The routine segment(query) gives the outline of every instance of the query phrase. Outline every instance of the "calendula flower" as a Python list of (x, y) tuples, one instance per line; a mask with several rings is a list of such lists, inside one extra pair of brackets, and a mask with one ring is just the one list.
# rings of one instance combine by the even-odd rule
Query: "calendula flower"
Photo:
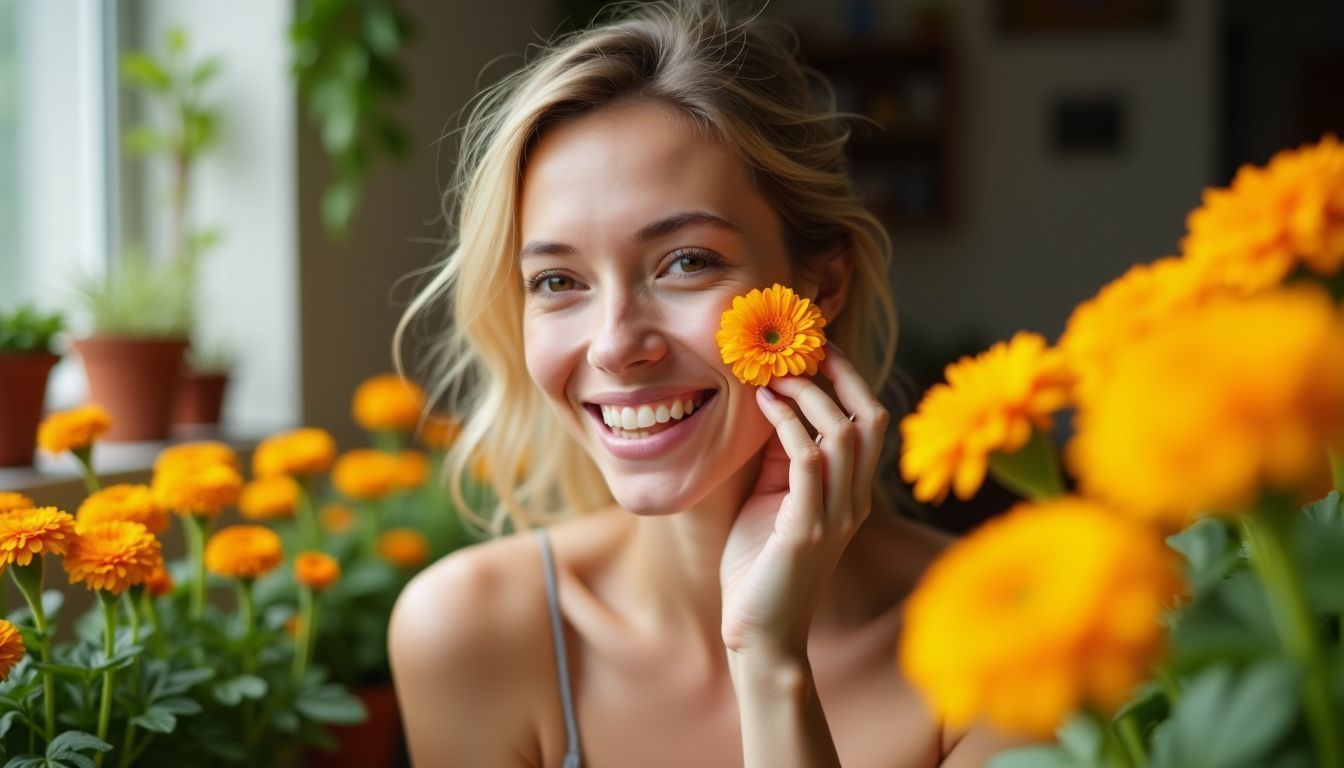
[(160, 597), (171, 593), (174, 587), (174, 583), (170, 574), (160, 565), (152, 571), (144, 583), (147, 591), (153, 597)]
[(78, 451), (89, 447), (111, 427), (110, 417), (103, 407), (90, 403), (76, 408), (51, 414), (40, 424), (38, 432), (38, 444), (41, 449), (49, 453), (56, 454), (66, 451)]
[(163, 471), (171, 466), (211, 464), (216, 463), (224, 464), (236, 470), (241, 469), (236, 451), (229, 445), (216, 441), (198, 441), (174, 445), (162, 450), (156, 458), (154, 466), (154, 472)]
[(326, 472), (331, 466), (336, 454), (336, 444), (329, 432), (318, 428), (302, 428), (268, 437), (259, 444), (253, 455), (252, 469), (255, 476), (264, 477), (276, 475), (307, 476)]
[(300, 584), (316, 590), (321, 590), (330, 586), (340, 577), (341, 571), (339, 563), (336, 559), (325, 553), (316, 551), (306, 551), (297, 555), (294, 562), (295, 579)]
[(1174, 528), (1184, 527), (1200, 513), (1236, 513), (1248, 507), (1266, 487), (1315, 499), (1329, 489), (1327, 446), (1340, 446), (1344, 435), (1344, 340), (1338, 311), (1325, 291), (1307, 284), (1246, 297), (1218, 297), (1170, 318), (1163, 330), (1142, 343), (1116, 351), (1113, 371), (1077, 415), (1075, 436), (1065, 453), (1084, 491)]
[(423, 486), (428, 477), (429, 471), (428, 459), (424, 454), (413, 450), (403, 450), (396, 456), (396, 472), (394, 480), (395, 487), (402, 490), (413, 490)]
[(377, 545), (378, 555), (402, 568), (413, 569), (424, 563), (429, 558), (429, 542), (421, 532), (411, 529), (402, 528), (387, 531), (380, 536)]
[(361, 501), (374, 501), (382, 498), (394, 489), (398, 471), (397, 459), (383, 452), (370, 449), (354, 449), (344, 454), (337, 460), (332, 472), (332, 481), (337, 490), (348, 498)]
[(0, 491), (0, 514), (18, 509), (33, 508), (35, 504), (32, 499), (21, 493), (4, 491)]
[(946, 368), (947, 383), (932, 386), (915, 412), (901, 420), (902, 444), (901, 469), (904, 479), (915, 483), (914, 494), (921, 501), (941, 502), (951, 487), (959, 498), (968, 499), (982, 486), (992, 452), (1012, 453), (1026, 444), (1034, 429), (1049, 430), (1054, 412), (1070, 404), (1072, 380), (1062, 355), (1036, 333), (1020, 332), (1007, 342), (999, 342), (977, 357), (964, 357)]
[(1240, 169), (1230, 187), (1205, 190), (1203, 204), (1188, 217), (1189, 234), (1181, 244), (1188, 258), (1204, 264), (1227, 282), (1253, 291), (1276, 285), (1300, 264), (1326, 276), (1336, 273), (1344, 263), (1344, 147), (1335, 136), (1326, 136), (1320, 143), (1278, 153), (1265, 168), (1246, 166)]
[(88, 496), (76, 512), (76, 524), (83, 525), (116, 520), (123, 520), (139, 523), (144, 526), (153, 534), (158, 535), (167, 530), (169, 523), (168, 515), (149, 486), (133, 484), (120, 484), (107, 487)]
[(15, 510), (0, 516), (0, 566), (29, 565), (34, 557), (49, 554), (64, 555), (75, 538), (74, 517), (54, 507), (49, 506)]
[(442, 452), (450, 448), (460, 434), (461, 426), (457, 420), (447, 416), (432, 416), (424, 422), (420, 429), (418, 436), (422, 444), (431, 450)]
[(25, 655), (26, 649), (19, 630), (12, 624), (6, 620), (0, 619), (0, 682), (7, 680), (12, 670)]
[(267, 527), (256, 525), (238, 525), (222, 529), (213, 535), (207, 543), (204, 554), (206, 567), (211, 572), (224, 577), (238, 579), (253, 579), (267, 573), (280, 565), (283, 558), (282, 542), (277, 534)]
[(324, 506), (320, 516), (322, 528), (332, 535), (340, 535), (349, 531), (355, 521), (355, 512), (346, 505), (333, 503)]
[(226, 464), (220, 463), (185, 464), (172, 463), (154, 474), (152, 488), (156, 499), (165, 507), (181, 515), (193, 515), (205, 517), (215, 517), (225, 507), (237, 502), (244, 481), (236, 469)]
[(72, 584), (83, 582), (90, 589), (120, 595), (130, 586), (146, 583), (155, 571), (164, 567), (160, 541), (142, 524), (125, 520), (109, 520), (88, 524), (82, 524), (77, 527), (78, 536), (62, 562)]
[(1162, 652), (1164, 637), (1159, 618), (1180, 588), (1177, 564), (1159, 533), (1091, 502), (1067, 498), (1043, 504), (1020, 505), (952, 544), (928, 570), (903, 607), (905, 627), (899, 647), (900, 666), (937, 716), (953, 728), (965, 727), (981, 716), (1004, 732), (1048, 737), (1069, 715), (1086, 704), (1109, 714), (1123, 704)]
[(292, 517), (299, 502), (300, 490), (298, 482), (292, 477), (287, 475), (274, 475), (253, 480), (243, 487), (239, 501), (239, 510), (243, 517), (252, 520), (268, 520)]
[(423, 390), (417, 385), (395, 374), (384, 374), (368, 378), (358, 386), (352, 400), (352, 414), (357, 424), (369, 431), (408, 431), (415, 428), (424, 410), (425, 398)]
[(720, 329), (716, 336), (723, 362), (731, 365), (733, 374), (743, 383), (764, 387), (772, 377), (803, 374), (814, 375), (825, 356), (826, 337), (822, 329), (826, 322), (820, 311), (810, 300), (798, 296), (789, 288), (776, 284), (764, 291), (754, 289), (744, 296), (734, 297), (731, 308), (722, 314)]

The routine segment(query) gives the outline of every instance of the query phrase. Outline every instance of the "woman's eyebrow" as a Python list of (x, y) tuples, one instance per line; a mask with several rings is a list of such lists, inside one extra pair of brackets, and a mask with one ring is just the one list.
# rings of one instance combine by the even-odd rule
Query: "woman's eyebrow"
[[(634, 243), (644, 243), (662, 237), (686, 227), (705, 224), (727, 230), (739, 235), (743, 234), (740, 227), (728, 220), (714, 214), (702, 211), (683, 211), (665, 217), (642, 227), (634, 236)], [(572, 255), (576, 252), (574, 248), (566, 244), (546, 241), (533, 241), (524, 246), (520, 252), (520, 262), (531, 256), (544, 255)]]

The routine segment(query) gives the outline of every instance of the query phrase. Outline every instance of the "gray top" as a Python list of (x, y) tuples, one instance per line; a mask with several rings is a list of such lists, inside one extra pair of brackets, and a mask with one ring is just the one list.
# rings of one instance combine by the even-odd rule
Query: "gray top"
[(559, 684), (568, 743), (562, 768), (581, 768), (581, 757), (577, 727), (569, 681), (567, 658), (557, 592), (555, 571), (550, 542), (545, 528), (539, 528), (535, 530), (542, 554), (546, 590), (559, 679)]

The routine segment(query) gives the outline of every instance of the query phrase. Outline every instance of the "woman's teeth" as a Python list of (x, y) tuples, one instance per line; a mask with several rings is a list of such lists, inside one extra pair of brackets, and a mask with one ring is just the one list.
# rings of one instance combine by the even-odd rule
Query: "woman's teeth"
[(632, 406), (600, 405), (604, 422), (618, 438), (638, 439), (660, 431), (672, 422), (677, 421), (693, 413), (700, 395), (695, 395)]

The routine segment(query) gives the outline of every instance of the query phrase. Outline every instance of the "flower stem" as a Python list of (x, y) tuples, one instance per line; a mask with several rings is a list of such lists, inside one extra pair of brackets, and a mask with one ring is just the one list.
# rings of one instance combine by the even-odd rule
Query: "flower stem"
[(252, 639), (254, 632), (255, 612), (251, 579), (241, 579), (237, 581), (238, 605), (242, 620), (243, 662), (243, 671), (247, 674), (255, 673), (255, 654), (252, 645)]
[(989, 469), (995, 479), (1014, 492), (1034, 501), (1043, 501), (1064, 495), (1065, 487), (1060, 470), (1056, 448), (1045, 433), (1039, 429), (1033, 429), (1031, 437), (1024, 446), (1012, 453), (992, 452), (989, 458)]
[[(24, 565), (15, 565), (10, 569), (11, 575), (30, 608), (39, 638), (39, 650), (41, 659), (44, 664), (51, 664), (52, 642), (41, 598), (43, 583), (43, 572), (44, 558), (38, 557), (35, 562)], [(45, 726), (45, 738), (49, 742), (55, 737), (55, 690), (53, 674), (45, 669), (42, 673)]]
[(1251, 555), (1250, 559), (1270, 598), (1269, 603), (1280, 639), (1288, 653), (1304, 667), (1307, 673), (1301, 693), (1304, 709), (1321, 768), (1341, 768), (1341, 746), (1328, 685), (1329, 676), (1312, 613), (1286, 539), (1288, 524), (1295, 509), (1290, 501), (1268, 497), (1242, 520), (1242, 526)]
[(185, 515), (183, 528), (193, 571), (189, 607), (189, 616), (194, 621), (199, 621), (203, 618), (205, 585), (206, 579), (204, 557), (205, 537), (204, 522), (200, 517), (193, 515)]
[(313, 503), (313, 498), (315, 494), (315, 476), (309, 476), (301, 479), (299, 483), (298, 516), (305, 548), (315, 549), (320, 547), (320, 531)]
[(1140, 768), (1148, 765), (1148, 758), (1139, 729), (1134, 719), (1134, 714), (1130, 713), (1115, 723), (1115, 727), (1119, 743), (1123, 750), (1127, 754), (1130, 765)]
[[(106, 660), (110, 660), (115, 651), (115, 634), (118, 596), (99, 590), (97, 595), (102, 606), (104, 618), (104, 647)], [(109, 668), (103, 672), (103, 683), (96, 736), (99, 740), (106, 741), (110, 721), (115, 669)], [(99, 752), (95, 757), (95, 765), (101, 766), (105, 752)]]
[(147, 590), (142, 597), (142, 603), (151, 628), (152, 638), (156, 656), (162, 659), (166, 659), (167, 655), (166, 645), (163, 636), (157, 609), (154, 597)]
[(379, 514), (379, 505), (375, 502), (361, 502), (359, 510), (363, 550), (368, 558), (373, 559), (377, 557), (378, 548)]
[(89, 494), (97, 493), (100, 489), (100, 483), (92, 466), (92, 445), (73, 450), (72, 453), (77, 460), (86, 489)]
[(379, 450), (386, 453), (395, 455), (401, 452), (401, 441), (399, 432), (395, 430), (379, 430), (372, 433), (372, 441)]
[(314, 623), (316, 616), (316, 606), (312, 590), (309, 586), (301, 586), (299, 590), (300, 611), (295, 643), (294, 659), (292, 672), (296, 687), (301, 681), (305, 672), (311, 650), (312, 639), (315, 635)]
[(1329, 449), (1329, 458), (1334, 488), (1344, 494), (1344, 456), (1338, 451), (1334, 449)]

